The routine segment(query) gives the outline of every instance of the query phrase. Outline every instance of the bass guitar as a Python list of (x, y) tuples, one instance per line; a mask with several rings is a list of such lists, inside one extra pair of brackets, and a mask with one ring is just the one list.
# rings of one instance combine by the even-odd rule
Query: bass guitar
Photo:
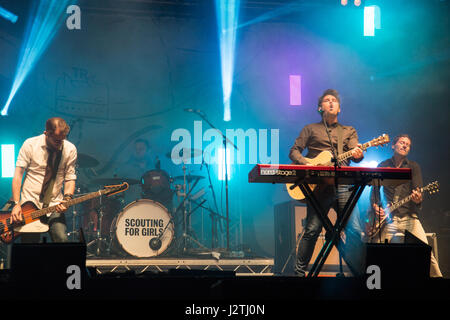
[[(38, 209), (35, 204), (29, 201), (21, 205), (22, 209), (22, 221), (12, 223), (11, 212), (0, 212), (0, 240), (5, 243), (9, 243), (22, 233), (29, 232), (46, 232), (49, 230), (49, 226), (40, 221), (40, 217), (54, 212), (57, 205), (52, 206), (41, 209)], [(64, 202), (64, 206), (69, 207), (83, 202), (92, 199), (105, 195), (109, 196), (128, 190), (129, 184), (125, 182), (119, 185), (106, 186), (102, 189), (68, 201)]]
[[(412, 197), (412, 192), (410, 195), (400, 200), (393, 203), (388, 204), (384, 211), (385, 215), (378, 221), (373, 221), (373, 223), (366, 222), (366, 234), (369, 239), (374, 238), (379, 232), (385, 224), (391, 221), (392, 217), (391, 213), (403, 205), (411, 201)], [(431, 195), (439, 192), (439, 185), (438, 181), (434, 181), (419, 189), (421, 193), (427, 192)]]

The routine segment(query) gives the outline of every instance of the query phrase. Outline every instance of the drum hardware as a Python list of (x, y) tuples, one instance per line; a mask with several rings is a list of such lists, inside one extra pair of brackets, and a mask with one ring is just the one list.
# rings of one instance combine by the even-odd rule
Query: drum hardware
[[(202, 165), (205, 165), (208, 177), (209, 185), (213, 198), (215, 207), (215, 211), (211, 210), (210, 208), (202, 207), (203, 208), (210, 212), (211, 224), (211, 249), (215, 249), (215, 245), (218, 241), (217, 235), (218, 235), (217, 227), (217, 223), (222, 221), (223, 220), (228, 221), (222, 215), (218, 214), (219, 210), (218, 207), (217, 200), (211, 178), (210, 169), (209, 164), (203, 160), (205, 159), (202, 159)], [(220, 223), (219, 225), (222, 232), (222, 224)]]
[(207, 193), (205, 191), (203, 187), (202, 189), (190, 197), (191, 200), (195, 200), (201, 197)]
[[(76, 241), (75, 237), (77, 234), (79, 238), (80, 236), (79, 230), (76, 230), (77, 224), (78, 221), (79, 223), (79, 218), (77, 209), (77, 205), (72, 205), (72, 231), (68, 232), (67, 235), (72, 241)], [(75, 195), (78, 197), (86, 195), (88, 190), (85, 184), (81, 183), (82, 184), (75, 188)], [(80, 169), (76, 168), (76, 173), (78, 177), (79, 174), (79, 170)], [(84, 160), (84, 165), (86, 165), (86, 160)], [(85, 156), (88, 157), (90, 156)]]
[(225, 181), (226, 204), (226, 250), (228, 251), (230, 250), (229, 239), (229, 203), (228, 182), (228, 176), (229, 178), (227, 159), (227, 146), (230, 145), (238, 151), (238, 147), (230, 140), (226, 136), (223, 132), (215, 127), (207, 118), (204, 112), (194, 112), (198, 115), (213, 129), (214, 129), (222, 136), (222, 140), (225, 156), (224, 155)]
[(155, 237), (151, 239), (150, 238), (149, 245), (151, 249), (156, 251), (160, 249), (162, 245), (162, 243), (161, 239), (164, 235), (166, 231), (169, 226), (170, 225), (174, 226), (173, 216), (170, 216), (170, 219), (163, 231), (156, 237)]
[(68, 233), (67, 234), (68, 237), (72, 237), (72, 241), (75, 241), (75, 235), (79, 234), (79, 231), (77, 230), (76, 229), (78, 215), (77, 208), (76, 210), (77, 205), (73, 205), (72, 208), (72, 231)]
[[(186, 165), (187, 164), (183, 163), (183, 176), (178, 176), (173, 179), (183, 179), (183, 185), (175, 185), (177, 196), (183, 198), (178, 206), (174, 212), (174, 216), (176, 216), (177, 212), (181, 210), (183, 212), (182, 216), (183, 220), (182, 223), (183, 231), (181, 235), (180, 239), (178, 239), (178, 249), (185, 253), (192, 248), (188, 248), (188, 240), (196, 244), (204, 250), (210, 251), (207, 247), (202, 244), (192, 235), (193, 231), (191, 227), (190, 220), (190, 216), (201, 206), (198, 206), (194, 209), (192, 209), (192, 205), (193, 197), (196, 199), (200, 197), (205, 193), (203, 189), (191, 196), (191, 194), (200, 180), (204, 178), (203, 176), (193, 175), (186, 173), (187, 169)], [(152, 243), (157, 246), (157, 239)], [(194, 182), (192, 186), (190, 184), (193, 180)], [(207, 201), (203, 200), (201, 204)]]
[(177, 153), (170, 152), (166, 153), (166, 157), (172, 160), (178, 159), (182, 159), (183, 164), (184, 162), (184, 160), (189, 158), (195, 158), (203, 155), (203, 150), (199, 149), (191, 149), (183, 148)]
[[(103, 250), (102, 247), (102, 243), (106, 245), (107, 239), (103, 238), (102, 235), (103, 227), (102, 229), (104, 211), (103, 208), (103, 196), (102, 196), (100, 197), (99, 198), (99, 207), (97, 219), (98, 223), (97, 224), (97, 228), (95, 238), (86, 245), (88, 247), (92, 246), (90, 245), (95, 245), (95, 254), (96, 256), (100, 256)], [(108, 255), (109, 253), (109, 249), (110, 247), (108, 243), (107, 250), (106, 249)]]

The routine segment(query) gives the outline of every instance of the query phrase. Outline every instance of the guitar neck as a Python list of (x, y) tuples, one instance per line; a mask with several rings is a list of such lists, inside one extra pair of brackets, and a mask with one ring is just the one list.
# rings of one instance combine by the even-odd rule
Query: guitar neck
[[(394, 203), (387, 207), (388, 211), (388, 213), (390, 213), (394, 211), (403, 205), (411, 201), (412, 197), (412, 192), (410, 195)], [(419, 189), (421, 193), (429, 188), (429, 186), (427, 186)]]
[[(64, 206), (68, 208), (69, 207), (83, 202), (94, 198), (99, 197), (103, 194), (102, 190), (98, 190), (100, 191), (93, 192), (81, 197), (75, 198), (64, 203)], [(55, 208), (58, 206), (56, 205), (34, 211), (32, 214), (33, 219), (35, 219), (55, 211)]]
[[(352, 150), (345, 152), (338, 156), (338, 162), (341, 162), (347, 160), (347, 159), (352, 157)], [(370, 147), (372, 146), (371, 143), (372, 142), (365, 142), (361, 147), (362, 150), (365, 151)]]

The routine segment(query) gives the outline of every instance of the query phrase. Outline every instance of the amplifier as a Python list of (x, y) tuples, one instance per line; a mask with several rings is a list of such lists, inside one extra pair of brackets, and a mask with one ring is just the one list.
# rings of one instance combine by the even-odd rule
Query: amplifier
[[(274, 266), (273, 273), (281, 275), (293, 275), (297, 252), (298, 245), (303, 231), (303, 227), (306, 222), (306, 205), (296, 201), (289, 201), (275, 205), (274, 210), (274, 229), (275, 249)], [(324, 272), (328, 271), (339, 272), (339, 255), (337, 249), (333, 247), (322, 269)], [(311, 267), (325, 242), (325, 230), (324, 227), (317, 241), (309, 267)], [(336, 220), (336, 213), (332, 208), (328, 215), (330, 221), (334, 224)], [(343, 267), (347, 270), (344, 260), (342, 260)]]

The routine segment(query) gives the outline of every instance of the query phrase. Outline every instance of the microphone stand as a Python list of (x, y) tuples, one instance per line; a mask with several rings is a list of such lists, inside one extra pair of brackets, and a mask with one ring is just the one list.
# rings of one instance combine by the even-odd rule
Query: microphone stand
[(226, 248), (228, 252), (230, 250), (229, 243), (229, 205), (228, 184), (228, 178), (227, 157), (227, 144), (229, 144), (235, 148), (237, 150), (238, 150), (237, 146), (224, 135), (221, 130), (218, 129), (208, 120), (203, 112), (195, 112), (204, 120), (209, 124), (209, 126), (219, 132), (222, 137), (224, 148), (225, 156), (224, 154), (225, 160), (225, 178), (226, 200)]
[[(331, 136), (325, 118), (322, 112), (322, 120), (325, 127), (330, 144), (333, 157), (332, 160), (334, 166), (335, 176), (335, 180), (334, 178), (335, 184), (336, 199), (337, 207), (336, 205), (337, 213), (337, 217), (341, 216), (340, 215), (339, 200), (338, 190), (337, 173), (337, 168), (341, 166), (338, 164), (338, 160), (336, 151), (332, 142)], [(343, 277), (342, 257), (340, 251), (341, 250), (338, 250), (339, 254), (339, 273), (335, 276), (339, 277)], [(339, 135), (338, 138), (339, 140)]]
[[(214, 249), (217, 238), (217, 225), (216, 216), (213, 215), (213, 213), (210, 213), (211, 221), (211, 249)], [(205, 166), (207, 171), (209, 184), (209, 187), (211, 190), (214, 202), (216, 212), (218, 212), (219, 212), (218, 208), (217, 201), (213, 185), (212, 184), (209, 165), (204, 161), (203, 154), (202, 156), (202, 162)], [(222, 232), (222, 224), (220, 224), (220, 228)], [(210, 209), (206, 209), (211, 212)], [(223, 219), (221, 215), (219, 216)], [(218, 214), (216, 213), (215, 214), (218, 216)]]

